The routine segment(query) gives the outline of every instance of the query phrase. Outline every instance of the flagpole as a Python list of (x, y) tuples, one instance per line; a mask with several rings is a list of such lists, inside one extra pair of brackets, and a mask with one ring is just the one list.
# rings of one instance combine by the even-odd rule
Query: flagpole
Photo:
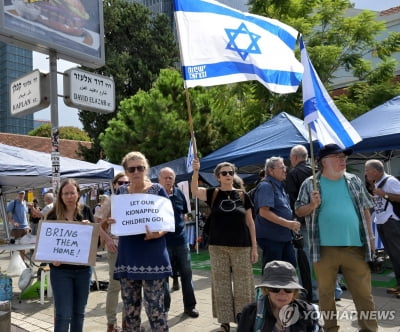
[(197, 157), (197, 147), (195, 138), (194, 134), (194, 130), (192, 114), (191, 110), (190, 97), (188, 89), (185, 83), (185, 92), (186, 100), (188, 115), (188, 120), (190, 133), (193, 149), (193, 153), (195, 157), (196, 159)]
[(316, 177), (316, 170), (315, 172), (316, 166), (314, 154), (312, 139), (312, 133), (310, 124), (308, 124), (309, 139), (310, 149), (311, 164), (312, 168), (313, 185), (313, 189), (316, 190), (317, 190)]
[[(195, 138), (194, 133), (193, 119), (192, 116), (190, 98), (189, 91), (185, 84), (185, 93), (187, 106), (188, 116), (188, 120), (190, 133), (194, 156), (197, 158), (197, 147)], [(196, 196), (195, 203), (195, 239), (196, 253), (199, 254), (199, 245), (198, 241), (199, 233), (199, 218), (198, 199)]]

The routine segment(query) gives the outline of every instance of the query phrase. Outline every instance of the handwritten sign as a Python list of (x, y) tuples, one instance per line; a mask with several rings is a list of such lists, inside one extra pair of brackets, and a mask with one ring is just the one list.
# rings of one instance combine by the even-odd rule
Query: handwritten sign
[(149, 194), (126, 194), (124, 195), (111, 195), (111, 217), (116, 220), (116, 223), (111, 225), (111, 233), (118, 236), (141, 234), (146, 233), (146, 224), (151, 231), (162, 231), (175, 232), (175, 224), (174, 213), (171, 201), (167, 198), (161, 196)]
[(34, 260), (42, 262), (48, 262), (59, 261), (63, 263), (82, 265), (90, 265), (94, 266), (96, 261), (96, 253), (98, 241), (99, 228), (99, 224), (90, 224), (78, 222), (54, 221), (41, 221), (39, 225), (39, 229), (37, 237), (38, 239), (35, 249), (34, 256)]

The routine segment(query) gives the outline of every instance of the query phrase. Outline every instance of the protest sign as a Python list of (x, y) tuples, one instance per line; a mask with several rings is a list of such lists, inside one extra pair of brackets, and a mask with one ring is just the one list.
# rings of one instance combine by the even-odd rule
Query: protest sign
[(118, 236), (141, 234), (146, 233), (146, 225), (148, 226), (149, 230), (153, 232), (162, 231), (175, 232), (175, 221), (173, 208), (170, 199), (165, 197), (151, 194), (125, 194), (123, 195), (112, 195), (111, 200), (111, 217), (117, 221), (111, 225), (111, 233)]
[(99, 224), (63, 221), (55, 221), (41, 221), (39, 227), (37, 239), (38, 239), (34, 253), (34, 260), (42, 262), (52, 262), (57, 261), (64, 263), (82, 265), (89, 265), (94, 266), (96, 262), (96, 255), (99, 231)]

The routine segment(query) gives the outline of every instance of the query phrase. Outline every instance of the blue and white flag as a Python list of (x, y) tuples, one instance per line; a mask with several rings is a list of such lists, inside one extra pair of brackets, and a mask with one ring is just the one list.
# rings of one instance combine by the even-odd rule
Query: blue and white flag
[(190, 173), (193, 171), (193, 166), (192, 168), (194, 157), (194, 152), (192, 140), (190, 140), (188, 152), (186, 167), (187, 167), (187, 172)]
[(293, 51), (296, 44), (298, 32), (293, 28), (276, 20), (239, 11), (213, 0), (174, 0), (176, 21), (180, 46), (183, 74), (186, 87), (205, 86), (211, 86), (251, 80), (257, 80), (273, 92), (280, 93), (295, 93), (302, 79), (303, 67), (296, 58)]
[(362, 140), (358, 133), (341, 113), (336, 106), (320, 80), (311, 62), (305, 47), (302, 36), (300, 40), (301, 60), (304, 67), (304, 72), (302, 85), (304, 114), (304, 124), (310, 125), (312, 133), (318, 140), (320, 145), (324, 145), (334, 143), (343, 148), (349, 147), (357, 143)]

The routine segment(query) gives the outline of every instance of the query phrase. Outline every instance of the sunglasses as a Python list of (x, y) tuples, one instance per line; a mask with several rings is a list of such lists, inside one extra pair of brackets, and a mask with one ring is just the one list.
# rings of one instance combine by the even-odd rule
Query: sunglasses
[(280, 288), (267, 288), (269, 292), (275, 293), (279, 293), (282, 289), (285, 293), (292, 293), (296, 290), (292, 289)]
[(126, 185), (127, 185), (131, 182), (127, 181), (117, 181), (117, 183), (119, 186)]
[(218, 173), (223, 176), (227, 176), (229, 174), (231, 176), (235, 175), (234, 174), (234, 171), (222, 171)]
[(126, 170), (130, 173), (135, 173), (137, 169), (138, 172), (145, 172), (143, 171), (147, 168), (144, 166), (133, 166), (131, 167), (126, 167), (128, 168)]

